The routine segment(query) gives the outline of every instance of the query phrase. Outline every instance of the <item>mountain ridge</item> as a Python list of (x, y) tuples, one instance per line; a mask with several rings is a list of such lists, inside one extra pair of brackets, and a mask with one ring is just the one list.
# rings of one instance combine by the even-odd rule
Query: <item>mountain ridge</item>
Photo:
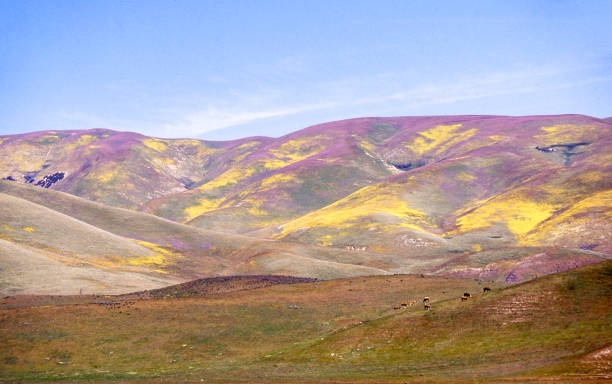
[[(400, 273), (430, 273), (487, 276), (503, 280), (512, 272), (518, 282), (535, 275), (569, 267), (602, 260), (612, 255), (612, 237), (609, 222), (612, 212), (612, 127), (608, 121), (584, 115), (521, 116), (472, 115), (446, 116), (370, 117), (319, 124), (276, 138), (258, 136), (228, 141), (153, 138), (138, 134), (99, 129), (84, 131), (46, 131), (0, 137), (0, 179), (0, 192), (27, 199), (125, 237), (181, 255), (178, 270), (163, 270), (181, 281), (223, 274), (267, 273), (326, 278), (357, 274)], [(96, 207), (57, 193), (67, 193), (104, 205)], [(196, 239), (213, 239), (203, 250)], [(126, 218), (139, 225), (117, 225)], [(82, 208), (82, 213), (68, 208), (74, 204)], [(0, 236), (13, 236), (0, 228)], [(22, 233), (31, 240), (37, 234)]]

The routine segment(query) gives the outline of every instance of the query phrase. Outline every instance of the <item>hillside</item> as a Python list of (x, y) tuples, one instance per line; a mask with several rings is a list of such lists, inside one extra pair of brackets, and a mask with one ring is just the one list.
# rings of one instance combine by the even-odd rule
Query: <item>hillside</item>
[(32, 293), (44, 294), (107, 293), (123, 293), (136, 290), (157, 288), (201, 277), (242, 274), (280, 274), (324, 278), (389, 273), (385, 270), (358, 264), (368, 264), (345, 250), (331, 249), (294, 243), (267, 240), (206, 230), (166, 220), (149, 214), (102, 205), (61, 192), (0, 180), (0, 216), (4, 220), (0, 230), (1, 256), (4, 268), (0, 269), (0, 290), (3, 294)]
[[(612, 254), (612, 124), (607, 120), (578, 115), (515, 117), (493, 116), (462, 116), (363, 118), (316, 125), (279, 138), (256, 137), (224, 142), (151, 138), (137, 134), (106, 130), (38, 132), (0, 137), (0, 178), (0, 191), (4, 204), (2, 214), (7, 226), (0, 229), (7, 257), (20, 260), (26, 244), (29, 252), (60, 254), (65, 264), (69, 255), (91, 266), (100, 260), (113, 270), (151, 274), (152, 278), (174, 283), (209, 276), (240, 274), (276, 274), (323, 278), (392, 273), (422, 273), (516, 282), (605, 260)], [(92, 230), (92, 244), (84, 244)], [(40, 210), (41, 223), (34, 223)]]
[(403, 254), (392, 255), (339, 248), (307, 245), (303, 243), (261, 239), (247, 236), (208, 230), (173, 222), (148, 214), (120, 208), (109, 207), (61, 192), (0, 180), (0, 213), (4, 221), (0, 231), (3, 252), (1, 256), (5, 266), (0, 272), (3, 281), (0, 291), (4, 294), (29, 294), (122, 293), (142, 289), (151, 289), (202, 277), (244, 274), (276, 274), (327, 279), (340, 277), (397, 273), (431, 273), (449, 276), (463, 276), (514, 283), (604, 260), (608, 256), (590, 251), (540, 247), (514, 247), (479, 251), (440, 253), (436, 257), (426, 254), (407, 257)]
[(284, 224), (274, 237), (337, 246), (349, 245), (384, 252), (409, 251), (417, 247), (422, 251), (433, 252), (435, 248), (450, 249), (482, 249), (509, 246), (564, 246), (611, 253), (612, 245), (608, 222), (612, 212), (612, 126), (597, 120), (575, 116), (507, 118), (494, 117), (455, 122), (451, 125), (436, 125), (430, 122), (411, 125), (409, 130), (403, 130), (372, 151), (382, 155), (392, 153), (401, 158), (406, 167), (419, 166), (373, 185), (365, 187), (327, 206)]
[(223, 143), (217, 142), (205, 142), (191, 139), (165, 140), (150, 138), (136, 133), (111, 131), (106, 128), (80, 131), (45, 131), (9, 136), (0, 136), (0, 176), (18, 181), (58, 190), (110, 205), (122, 207), (134, 208), (153, 198), (182, 191), (202, 180), (203, 173), (209, 168), (217, 169), (220, 164), (240, 156), (244, 151), (240, 141)]
[[(6, 298), (0, 301), (0, 368), (0, 380), (9, 382), (82, 380), (134, 382), (162, 381), (215, 382), (233, 381), (237, 377), (250, 382), (442, 382), (531, 383), (538, 382), (587, 383), (606, 382), (612, 372), (610, 348), (612, 344), (612, 261), (539, 278), (520, 285), (489, 284), (490, 293), (483, 294), (483, 285), (471, 279), (430, 277), (410, 275), (378, 276), (279, 285), (210, 295), (189, 294), (190, 285), (184, 286), (185, 296), (176, 286), (172, 295), (162, 298), (81, 297), (79, 305), (69, 304), (64, 297), (47, 297), (39, 302), (32, 298)], [(392, 309), (402, 301), (418, 301), (418, 305), (399, 310)], [(425, 295), (431, 298), (432, 311), (424, 311), (420, 301)], [(464, 302), (458, 298), (467, 290), (473, 297)], [(230, 281), (216, 283), (219, 291)]]

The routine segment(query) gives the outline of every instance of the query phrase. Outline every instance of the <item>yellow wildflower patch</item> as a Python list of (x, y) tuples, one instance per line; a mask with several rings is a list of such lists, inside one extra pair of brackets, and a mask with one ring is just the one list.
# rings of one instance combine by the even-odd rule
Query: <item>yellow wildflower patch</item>
[(541, 130), (546, 133), (536, 136), (535, 136), (543, 145), (565, 144), (582, 141), (589, 139), (589, 142), (594, 137), (598, 137), (602, 130), (594, 125), (566, 124), (558, 124), (560, 125), (547, 126), (541, 127)]
[(570, 208), (561, 213), (555, 220), (562, 221), (570, 219), (593, 208), (600, 208), (605, 209), (606, 216), (612, 216), (612, 190), (608, 190), (599, 192), (579, 201)]
[(76, 146), (81, 146), (89, 144), (98, 139), (97, 137), (92, 135), (86, 134), (82, 135), (75, 141)]
[(242, 154), (235, 158), (234, 162), (239, 162), (246, 158), (248, 156), (254, 152), (250, 151), (246, 151), (246, 152)]
[(199, 146), (204, 145), (204, 143), (196, 139), (176, 139), (172, 140), (172, 143), (178, 146)]
[(41, 143), (51, 143), (58, 140), (60, 136), (56, 135), (45, 135), (38, 137), (36, 140), (36, 142)]
[(30, 232), (35, 232), (35, 228), (31, 227), (27, 226), (29, 227), (23, 227), (23, 230), (32, 233)]
[(288, 174), (280, 173), (271, 176), (261, 181), (261, 186), (264, 190), (269, 189), (273, 186), (285, 183), (296, 179), (295, 175), (291, 174)]
[(264, 205), (261, 201), (253, 199), (254, 198), (251, 198), (243, 200), (244, 203), (247, 203), (246, 210), (253, 215), (258, 216), (263, 216), (267, 215), (267, 212), (260, 208)]
[(470, 129), (459, 132), (458, 130), (463, 124), (455, 124), (453, 125), (438, 125), (428, 130), (417, 133), (420, 136), (415, 138), (412, 143), (404, 145), (405, 147), (417, 155), (421, 155), (427, 152), (433, 151), (435, 149), (436, 153), (440, 153), (447, 149), (453, 145), (468, 139), (474, 135), (477, 131), (476, 129)]
[(523, 243), (530, 245), (536, 245), (550, 238), (550, 234), (559, 230), (564, 224), (579, 225), (581, 222), (589, 220), (588, 213), (595, 211), (608, 217), (612, 218), (612, 190), (606, 190), (594, 194), (583, 199), (572, 205), (564, 211), (545, 223), (536, 233), (531, 233)]
[(222, 149), (216, 148), (210, 148), (202, 143), (198, 146), (197, 153), (197, 157), (200, 158), (217, 153), (218, 152), (222, 151)]
[(492, 135), (488, 137), (495, 142), (497, 142), (509, 140), (509, 137), (505, 136), (497, 135)]
[[(68, 143), (63, 146), (63, 150), (67, 152), (73, 151), (74, 150), (80, 147), (91, 144), (93, 142), (99, 138), (97, 137), (92, 135), (86, 134), (80, 135), (77, 139), (70, 143)], [(90, 146), (89, 148), (95, 148), (94, 146)]]
[(247, 178), (255, 173), (255, 169), (251, 168), (231, 168), (222, 174), (218, 176), (212, 180), (201, 186), (197, 189), (204, 191), (209, 191), (218, 188), (226, 186), (231, 184), (235, 184), (239, 181)]
[(470, 174), (466, 172), (461, 172), (456, 175), (456, 178), (461, 181), (467, 182), (472, 181), (475, 179), (474, 175)]
[(458, 232), (465, 232), (489, 227), (497, 223), (503, 222), (519, 241), (528, 233), (537, 227), (542, 222), (552, 216), (556, 208), (554, 205), (532, 201), (522, 196), (494, 198), (484, 202), (473, 211), (462, 216), (457, 221), (459, 228)]
[(335, 229), (349, 228), (354, 225), (357, 219), (379, 213), (392, 215), (402, 220), (397, 226), (405, 227), (423, 231), (422, 224), (427, 224), (424, 212), (412, 208), (403, 200), (391, 193), (382, 193), (378, 190), (381, 186), (370, 186), (361, 189), (345, 198), (323, 208), (309, 213), (284, 225), (282, 229), (281, 237), (302, 228), (317, 227), (331, 227)]
[(261, 143), (258, 141), (251, 141), (253, 142), (248, 142), (244, 143), (236, 148), (239, 148), (237, 149), (250, 148), (256, 146)]
[(96, 175), (96, 179), (104, 183), (108, 182), (115, 178), (119, 173), (119, 169), (117, 168), (113, 168), (115, 169), (106, 170), (102, 171)]
[[(249, 177), (256, 172), (254, 168), (231, 168), (214, 179), (197, 188), (203, 192), (210, 192), (216, 189), (236, 184), (240, 181)], [(189, 221), (196, 217), (208, 212), (215, 210), (225, 200), (222, 198), (213, 198), (203, 197), (196, 205), (188, 207), (184, 210), (186, 217), (185, 221)]]
[[(360, 140), (359, 142), (359, 146), (364, 149), (371, 152), (375, 150), (376, 148), (377, 147), (373, 144), (365, 140)], [(358, 136), (354, 135), (351, 136), (355, 137), (353, 138), (360, 139)]]
[(263, 160), (264, 167), (270, 170), (281, 168), (303, 160), (320, 152), (326, 148), (326, 144), (320, 142), (330, 138), (321, 134), (316, 136), (287, 141), (277, 148), (271, 149), (270, 148), (269, 153), (276, 157)]
[(595, 183), (603, 181), (612, 179), (612, 175), (610, 173), (599, 171), (594, 170), (592, 171), (588, 171), (580, 174), (576, 176), (576, 180), (582, 184)]
[(214, 210), (218, 208), (218, 206), (222, 203), (223, 199), (203, 198), (199, 200), (198, 204), (193, 206), (187, 207), (184, 211), (186, 217), (185, 221), (189, 221), (203, 214)]
[(145, 241), (136, 241), (136, 243), (142, 246), (147, 248), (153, 252), (153, 255), (149, 256), (143, 256), (129, 259), (125, 262), (130, 265), (155, 265), (160, 266), (167, 265), (171, 260), (173, 258), (177, 256), (176, 254), (166, 249), (161, 247), (156, 244)]
[(159, 152), (163, 152), (167, 150), (167, 145), (162, 140), (153, 138), (148, 138), (150, 139), (144, 139), (142, 142), (145, 146), (149, 148)]
[(8, 225), (6, 224), (3, 225), (4, 230), (9, 231), (13, 231), (14, 229)]

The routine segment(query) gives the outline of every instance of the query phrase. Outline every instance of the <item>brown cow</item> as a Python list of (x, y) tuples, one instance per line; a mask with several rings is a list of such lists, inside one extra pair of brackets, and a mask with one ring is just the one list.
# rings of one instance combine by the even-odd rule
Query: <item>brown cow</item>
[(395, 310), (399, 310), (400, 308), (400, 306), (397, 306), (397, 305), (392, 308)]
[(423, 302), (423, 303), (427, 303), (430, 302), (430, 298), (428, 297), (424, 297)]
[(417, 303), (415, 301), (411, 301), (409, 304), (411, 306), (413, 306)]
[(408, 305), (408, 303), (406, 302), (402, 302), (401, 305), (403, 307), (407, 307)]
[(468, 300), (468, 297), (464, 295), (464, 296), (461, 297), (461, 301), (465, 301)]
[(483, 289), (483, 293), (486, 293), (491, 291), (491, 288), (489, 287), (484, 287)]
[(424, 309), (427, 310), (431, 310), (431, 305), (429, 303), (425, 303), (424, 305)]

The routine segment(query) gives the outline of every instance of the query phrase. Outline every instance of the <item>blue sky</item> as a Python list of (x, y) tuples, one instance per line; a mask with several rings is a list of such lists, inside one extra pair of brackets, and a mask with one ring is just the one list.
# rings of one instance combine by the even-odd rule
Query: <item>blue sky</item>
[(513, 115), (579, 113), (600, 117), (612, 116), (612, 31), (608, 20), (612, 12), (612, 1), (410, 1), (187, 1), (183, 0), (111, 1), (52, 1), (0, 0), (0, 134), (45, 130), (103, 128), (133, 131), (160, 137), (197, 137), (211, 139), (228, 139), (254, 135), (278, 136), (320, 122), (366, 116), (468, 114), (500, 114)]

